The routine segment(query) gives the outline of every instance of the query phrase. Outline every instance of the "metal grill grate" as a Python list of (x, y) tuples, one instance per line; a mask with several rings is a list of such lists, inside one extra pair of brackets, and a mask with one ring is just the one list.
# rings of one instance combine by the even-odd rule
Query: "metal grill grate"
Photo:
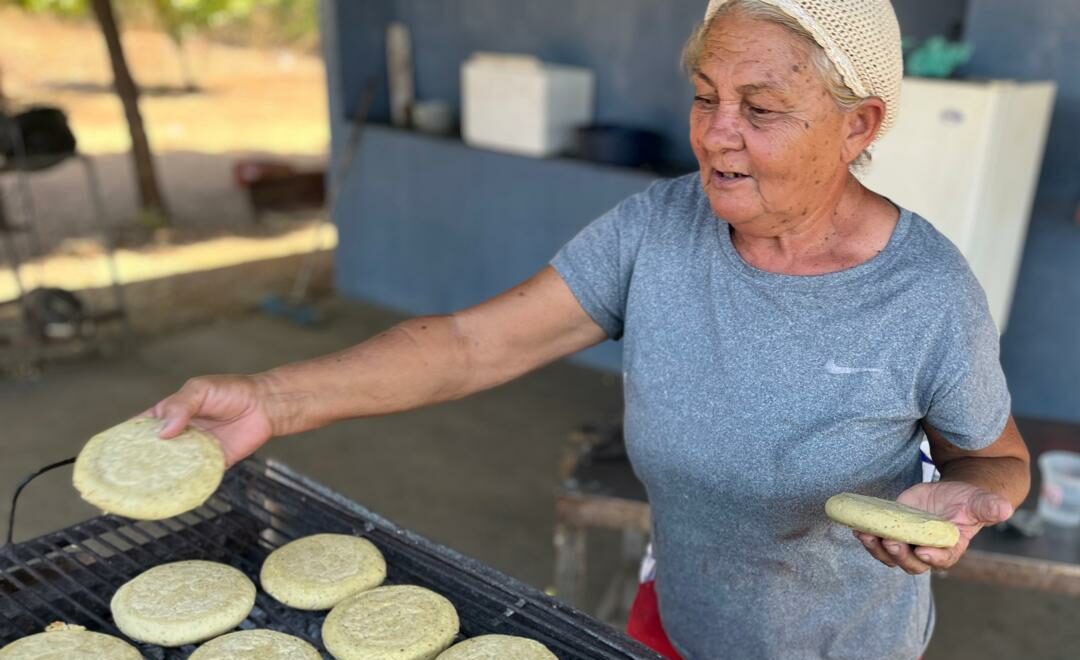
[[(263, 561), (272, 549), (296, 538), (319, 532), (351, 533), (368, 537), (384, 554), (388, 567), (387, 583), (408, 583), (427, 587), (449, 598), (459, 611), (462, 638), (488, 633), (519, 635), (542, 641), (562, 660), (659, 659), (657, 655), (605, 625), (489, 567), (403, 529), (276, 462), (251, 459), (229, 471), (219, 491), (204, 506), (185, 515), (157, 522), (136, 522), (113, 516), (102, 516), (44, 536), (0, 549), (0, 646), (41, 630), (52, 621), (65, 621), (122, 637), (109, 614), (109, 601), (119, 586), (152, 566), (187, 559), (205, 559), (230, 564), (256, 581)], [(302, 637), (322, 649), (320, 631), (325, 614), (287, 608), (259, 590), (254, 610), (239, 628), (270, 628)], [(171, 649), (139, 643), (140, 651), (149, 659), (187, 658), (195, 646)]]

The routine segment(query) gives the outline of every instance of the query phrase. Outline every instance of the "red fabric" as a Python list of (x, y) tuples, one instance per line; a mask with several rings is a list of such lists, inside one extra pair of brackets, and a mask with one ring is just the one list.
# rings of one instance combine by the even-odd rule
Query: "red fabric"
[(670, 660), (683, 660), (672, 645), (663, 627), (659, 612), (658, 601), (655, 590), (655, 581), (650, 581), (640, 585), (631, 608), (627, 625), (627, 634), (632, 638), (659, 653)]
[(655, 581), (650, 581), (640, 585), (631, 609), (627, 625), (627, 635), (659, 653), (670, 660), (682, 660), (672, 645), (663, 627), (659, 613), (658, 601), (655, 589)]

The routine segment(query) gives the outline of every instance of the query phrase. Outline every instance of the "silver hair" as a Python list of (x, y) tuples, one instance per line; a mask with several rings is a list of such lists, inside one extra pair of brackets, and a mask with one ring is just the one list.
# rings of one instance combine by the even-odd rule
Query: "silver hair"
[[(838, 108), (845, 113), (855, 109), (866, 99), (855, 94), (844, 82), (839, 72), (822, 48), (798, 21), (774, 5), (758, 0), (728, 0), (709, 19), (698, 24), (689, 37), (682, 51), (682, 66), (687, 76), (693, 76), (705, 48), (707, 35), (714, 22), (723, 16), (735, 14), (780, 25), (809, 45), (811, 62)], [(851, 170), (859, 172), (869, 166), (872, 158), (869, 150), (863, 150), (851, 164)]]

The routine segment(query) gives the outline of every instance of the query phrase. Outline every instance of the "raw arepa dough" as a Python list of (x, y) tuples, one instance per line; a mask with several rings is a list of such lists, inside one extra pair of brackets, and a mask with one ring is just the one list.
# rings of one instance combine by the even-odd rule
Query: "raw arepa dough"
[(125, 641), (107, 634), (89, 631), (80, 626), (50, 624), (45, 632), (32, 635), (15, 641), (0, 649), (0, 660), (142, 660), (143, 656), (139, 651)]
[(959, 541), (959, 531), (955, 524), (937, 515), (893, 501), (850, 493), (841, 493), (828, 499), (825, 507), (828, 517), (839, 523), (865, 533), (918, 546), (951, 548)]
[(212, 639), (201, 646), (190, 656), (188, 660), (321, 660), (321, 655), (311, 644), (297, 637), (277, 631), (261, 629), (234, 632)]
[(382, 584), (386, 576), (386, 563), (380, 551), (369, 540), (344, 534), (316, 534), (295, 540), (273, 551), (264, 562), (260, 574), (262, 588), (281, 603), (298, 609), (309, 610), (327, 610), (351, 595), (377, 587)]
[(190, 427), (174, 439), (163, 440), (158, 437), (163, 421), (151, 418), (143, 417), (129, 420), (96, 435), (83, 447), (75, 463), (73, 483), (83, 499), (107, 512), (142, 520), (156, 520), (178, 515), (198, 507), (212, 495), (221, 482), (225, 469), (225, 457), (217, 441), (207, 433)]
[(170, 647), (200, 642), (233, 629), (246, 618), (254, 606), (256, 590), (251, 580), (238, 569), (222, 564), (198, 559), (165, 564), (149, 569), (120, 587), (110, 602), (113, 619), (122, 632), (133, 639)]
[(504, 635), (484, 635), (465, 640), (453, 646), (439, 655), (436, 660), (501, 660), (509, 658), (516, 660), (558, 660), (557, 656), (541, 643), (527, 638)]
[(324, 646), (338, 660), (432, 660), (452, 643), (459, 630), (459, 619), (453, 604), (441, 595), (421, 587), (409, 585), (380, 587), (351, 596), (334, 607), (327, 616), (322, 628)]

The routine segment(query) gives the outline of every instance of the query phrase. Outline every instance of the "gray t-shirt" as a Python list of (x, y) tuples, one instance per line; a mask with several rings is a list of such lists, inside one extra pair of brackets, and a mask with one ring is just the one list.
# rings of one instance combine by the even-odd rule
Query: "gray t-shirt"
[(843, 490), (891, 499), (921, 479), (919, 451), (923, 418), (957, 446), (973, 450), (990, 445), (1002, 432), (1011, 406), (998, 356), (999, 340), (981, 289), (958, 250), (921, 217), (904, 210), (886, 248), (870, 261), (840, 272), (816, 276), (790, 276), (762, 271), (747, 264), (733, 247), (728, 225), (713, 214), (696, 174), (654, 184), (593, 222), (559, 252), (552, 262), (585, 310), (614, 339), (623, 339), (626, 443), (635, 471), (646, 487), (652, 508), (661, 617), (674, 645), (687, 660), (730, 658), (914, 659), (926, 648), (934, 621), (928, 574), (914, 577), (873, 560), (848, 529), (830, 522), (823, 513), (826, 498)]

